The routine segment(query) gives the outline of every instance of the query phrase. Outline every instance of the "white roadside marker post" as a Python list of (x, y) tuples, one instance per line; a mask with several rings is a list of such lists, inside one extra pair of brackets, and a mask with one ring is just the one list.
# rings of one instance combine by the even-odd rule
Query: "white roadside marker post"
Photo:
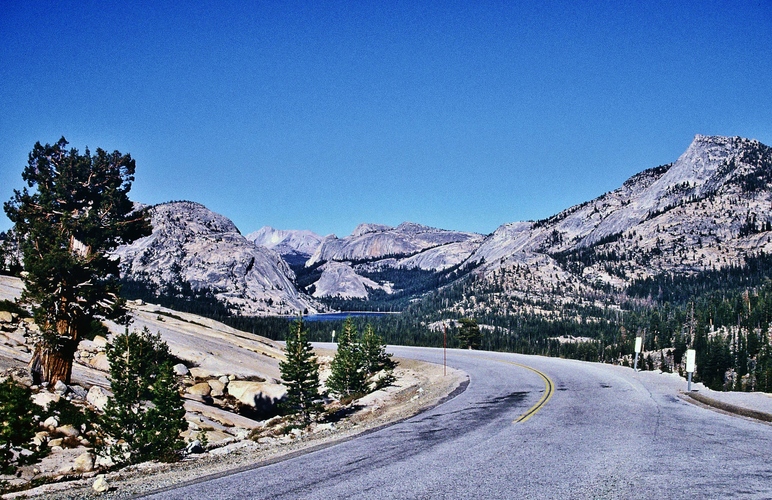
[(693, 349), (688, 349), (686, 352), (686, 369), (688, 376), (688, 381), (687, 392), (691, 392), (692, 375), (695, 370), (696, 364), (696, 351)]
[(332, 343), (336, 342), (335, 341), (335, 330), (332, 330)]
[(642, 337), (636, 337), (635, 344), (635, 354), (634, 367), (634, 371), (637, 371), (638, 356), (642, 349)]

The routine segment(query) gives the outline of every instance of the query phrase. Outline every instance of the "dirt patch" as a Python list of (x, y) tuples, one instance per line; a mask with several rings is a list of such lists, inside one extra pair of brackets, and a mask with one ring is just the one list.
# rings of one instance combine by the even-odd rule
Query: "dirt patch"
[(111, 499), (122, 499), (135, 497), (182, 484), (263, 466), (310, 452), (405, 419), (435, 406), (461, 391), (468, 379), (464, 372), (449, 368), (444, 376), (442, 366), (408, 359), (399, 359), (399, 365), (395, 372), (397, 380), (392, 386), (375, 392), (357, 401), (357, 407), (349, 417), (332, 425), (326, 424), (316, 425), (310, 432), (298, 435), (288, 435), (266, 443), (247, 440), (237, 441), (199, 455), (192, 455), (175, 464), (165, 464), (152, 462), (129, 467), (105, 475), (110, 491), (98, 493), (92, 489), (95, 477), (45, 485), (34, 489), (3, 496), (3, 498), (30, 497), (44, 497), (48, 499), (90, 498)]

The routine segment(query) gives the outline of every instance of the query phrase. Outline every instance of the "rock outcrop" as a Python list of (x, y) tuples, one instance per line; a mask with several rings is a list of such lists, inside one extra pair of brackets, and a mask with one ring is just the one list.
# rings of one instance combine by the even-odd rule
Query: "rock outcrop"
[[(711, 137), (698, 135), (683, 155), (674, 163), (650, 169), (633, 176), (618, 189), (540, 221), (518, 222), (502, 225), (475, 250), (468, 261), (482, 265), (476, 271), (481, 278), (474, 292), (451, 307), (468, 312), (481, 309), (478, 300), (492, 288), (499, 290), (485, 306), (490, 311), (516, 304), (539, 302), (557, 307), (561, 304), (600, 306), (615, 303), (614, 295), (624, 291), (632, 281), (665, 273), (686, 274), (743, 263), (746, 257), (772, 251), (772, 217), (768, 214), (772, 199), (772, 149), (756, 141), (737, 137)], [(533, 306), (524, 306), (524, 310), (538, 312)]]
[(276, 252), (265, 247), (256, 245), (242, 236), (232, 221), (194, 202), (175, 202), (155, 206), (150, 209), (153, 233), (129, 245), (119, 247), (114, 254), (121, 258), (122, 276), (129, 279), (152, 284), (161, 289), (170, 287), (182, 291), (187, 287), (194, 291), (210, 290), (218, 300), (229, 306), (232, 311), (247, 315), (292, 315), (302, 311), (316, 312), (319, 306), (312, 298), (298, 291), (293, 284), (294, 273)]

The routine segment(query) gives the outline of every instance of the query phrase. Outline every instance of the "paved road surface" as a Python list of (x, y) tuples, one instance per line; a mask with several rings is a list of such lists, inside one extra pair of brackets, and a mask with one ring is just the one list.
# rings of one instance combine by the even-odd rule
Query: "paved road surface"
[[(408, 420), (356, 439), (287, 461), (157, 494), (151, 498), (325, 499), (434, 498), (459, 499), (482, 498), (654, 498), (772, 498), (772, 426), (721, 414), (688, 404), (628, 368), (548, 358), (496, 353), (448, 350), (448, 364), (466, 371), (471, 379), (466, 391), (447, 403)], [(395, 355), (442, 363), (442, 350), (394, 347)]]

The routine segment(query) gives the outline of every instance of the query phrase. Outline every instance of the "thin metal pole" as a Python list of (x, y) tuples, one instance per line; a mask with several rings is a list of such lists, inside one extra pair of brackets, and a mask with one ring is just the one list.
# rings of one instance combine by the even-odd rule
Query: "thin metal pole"
[(447, 355), (446, 357), (447, 336), (447, 328), (445, 324), (443, 324), (443, 333), (444, 331), (443, 340), (443, 360), (444, 376), (446, 376), (446, 361)]

